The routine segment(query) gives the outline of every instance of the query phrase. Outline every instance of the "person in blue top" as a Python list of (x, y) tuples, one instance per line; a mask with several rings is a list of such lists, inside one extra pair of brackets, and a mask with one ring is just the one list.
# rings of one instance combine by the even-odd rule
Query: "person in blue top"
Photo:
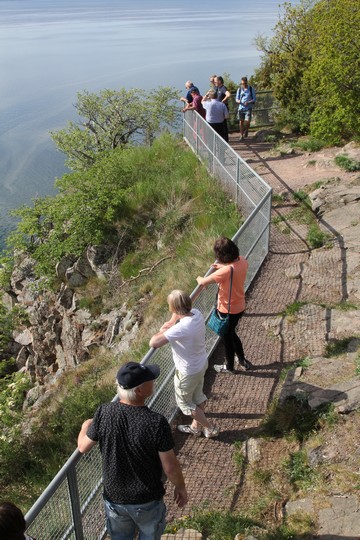
[(185, 97), (181, 97), (180, 100), (186, 104), (188, 104), (192, 103), (193, 99), (192, 94), (191, 94), (193, 90), (197, 90), (199, 93), (200, 95), (200, 92), (196, 86), (194, 86), (193, 82), (189, 80), (185, 82), (185, 88), (187, 89), (187, 93)]
[(256, 94), (254, 88), (248, 84), (248, 80), (247, 77), (242, 77), (241, 82), (241, 86), (237, 90), (236, 97), (236, 101), (239, 105), (238, 112), (241, 140), (247, 137), (250, 125), (252, 113), (252, 109), (256, 101)]

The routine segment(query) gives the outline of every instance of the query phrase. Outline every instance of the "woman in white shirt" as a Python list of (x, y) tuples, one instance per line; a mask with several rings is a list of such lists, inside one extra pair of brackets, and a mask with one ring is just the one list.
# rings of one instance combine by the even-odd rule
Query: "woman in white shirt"
[(150, 346), (156, 348), (170, 343), (172, 348), (175, 371), (174, 382), (176, 402), (183, 413), (193, 417), (191, 425), (178, 425), (178, 430), (184, 433), (191, 434), (199, 437), (203, 432), (206, 438), (216, 437), (219, 433), (219, 429), (209, 423), (204, 412), (205, 405), (207, 398), (203, 391), (204, 377), (208, 366), (208, 362), (205, 344), (205, 324), (204, 319), (200, 311), (192, 307), (192, 303), (188, 294), (179, 290), (173, 290), (168, 297), (169, 310), (172, 314), (171, 319), (162, 326), (159, 332), (150, 339)]

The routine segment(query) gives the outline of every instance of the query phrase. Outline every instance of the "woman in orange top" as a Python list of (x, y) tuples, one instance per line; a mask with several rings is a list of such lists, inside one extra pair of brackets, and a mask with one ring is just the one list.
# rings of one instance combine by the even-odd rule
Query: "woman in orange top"
[(248, 265), (247, 260), (239, 256), (239, 250), (236, 244), (226, 237), (222, 237), (217, 239), (214, 245), (214, 252), (217, 262), (212, 266), (217, 270), (207, 277), (197, 277), (198, 284), (205, 286), (211, 283), (218, 283), (218, 297), (217, 310), (225, 316), (228, 312), (228, 307), (230, 284), (231, 266), (233, 269), (233, 279), (230, 303), (230, 320), (228, 330), (223, 337), (225, 347), (226, 361), (224, 365), (215, 364), (214, 368), (217, 372), (234, 373), (235, 352), (240, 363), (246, 371), (252, 368), (252, 364), (246, 359), (241, 341), (236, 332), (237, 325), (245, 310), (245, 294), (244, 287)]

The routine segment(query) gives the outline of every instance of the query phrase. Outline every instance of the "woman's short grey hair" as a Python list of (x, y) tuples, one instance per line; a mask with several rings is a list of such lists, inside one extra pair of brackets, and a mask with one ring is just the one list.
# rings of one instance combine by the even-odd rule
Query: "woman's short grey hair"
[(120, 387), (118, 383), (117, 384), (117, 393), (120, 400), (129, 401), (136, 401), (137, 396), (136, 393), (136, 387), (129, 389), (124, 389)]
[(173, 290), (168, 296), (167, 300), (169, 305), (170, 311), (179, 315), (184, 315), (188, 314), (191, 310), (192, 306), (192, 302), (190, 296), (185, 292), (181, 290)]

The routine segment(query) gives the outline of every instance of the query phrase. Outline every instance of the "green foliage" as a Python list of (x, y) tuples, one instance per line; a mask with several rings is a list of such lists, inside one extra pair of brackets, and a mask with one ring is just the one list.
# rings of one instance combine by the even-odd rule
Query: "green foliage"
[(360, 376), (360, 356), (359, 354), (355, 360), (355, 372), (356, 376)]
[(322, 231), (318, 225), (316, 224), (312, 224), (309, 228), (306, 239), (311, 248), (315, 248), (313, 249), (319, 248), (325, 245), (326, 241), (329, 239), (329, 235)]
[(234, 444), (233, 461), (239, 474), (242, 472), (246, 461), (243, 450), (243, 445), (242, 441), (236, 441)]
[(279, 194), (272, 194), (272, 203), (275, 205), (282, 204), (285, 200), (283, 195)]
[[(102, 382), (101, 375), (105, 369), (109, 369), (109, 362), (99, 366), (94, 366), (91, 374), (85, 378), (84, 373), (75, 372), (62, 380), (62, 384), (67, 386), (67, 394), (66, 399), (52, 400), (51, 410), (45, 409), (40, 411), (36, 424), (32, 425), (31, 434), (26, 435), (22, 434), (21, 424), (24, 419), (24, 414), (21, 409), (25, 393), (30, 385), (28, 377), (20, 373), (12, 374), (12, 382), (3, 380), (0, 389), (1, 432), (0, 441), (0, 489), (4, 497), (21, 484), (21, 492), (25, 495), (24, 488), (29, 499), (36, 497), (46, 484), (58, 472), (59, 466), (72, 452), (76, 443), (76, 437), (84, 420), (93, 416), (94, 411), (99, 404), (111, 400), (115, 394), (114, 385)], [(94, 363), (90, 362), (85, 368), (89, 371)]]
[(1, 448), (3, 444), (6, 450), (8, 450), (18, 431), (18, 424), (22, 416), (21, 411), (22, 406), (26, 392), (31, 387), (31, 383), (28, 374), (17, 372), (0, 378), (0, 465), (1, 467), (2, 455)]
[(311, 137), (309, 138), (304, 139), (300, 139), (291, 145), (294, 147), (298, 147), (307, 152), (315, 152), (319, 151), (325, 146), (325, 142)]
[(295, 191), (293, 194), (295, 200), (298, 202), (306, 203), (308, 206), (310, 203), (309, 198), (307, 193), (306, 193), (302, 190), (298, 190), (300, 191)]
[(182, 518), (172, 523), (167, 529), (168, 532), (175, 532), (181, 527), (194, 529), (200, 532), (210, 540), (233, 540), (237, 533), (245, 533), (251, 527), (257, 526), (258, 523), (239, 513), (223, 512), (217, 510), (213, 510), (205, 503), (203, 507), (194, 509), (192, 516)]
[(325, 424), (334, 422), (333, 413), (333, 406), (330, 404), (323, 405), (314, 410), (310, 408), (305, 397), (298, 396), (296, 399), (292, 397), (287, 399), (281, 404), (273, 402), (263, 423), (261, 431), (264, 436), (280, 437), (291, 436), (301, 443), (305, 440), (312, 434), (317, 431)]
[(272, 477), (272, 473), (271, 470), (267, 469), (255, 469), (252, 474), (253, 482), (262, 485), (269, 485), (271, 482)]
[[(6, 352), (9, 344), (12, 338), (12, 333), (14, 328), (28, 324), (28, 318), (24, 307), (15, 305), (12, 310), (8, 310), (0, 301), (0, 378), (2, 374), (8, 373), (13, 370), (13, 361), (6, 358)], [(4, 359), (4, 363), (1, 362)]]
[(309, 133), (315, 138), (330, 144), (338, 144), (344, 139), (359, 138), (360, 134), (360, 60), (359, 56), (360, 24), (360, 8), (358, 3), (351, 0), (302, 0), (299, 5), (293, 6), (288, 1), (283, 5), (284, 13), (274, 29), (274, 36), (270, 39), (259, 36), (256, 44), (263, 54), (261, 65), (255, 75), (258, 85), (264, 88), (272, 88), (275, 96), (281, 106), (280, 122), (292, 126), (295, 131)]
[(294, 316), (298, 313), (302, 306), (306, 305), (306, 302), (298, 301), (294, 301), (293, 303), (288, 305), (283, 312), (283, 316), (293, 317)]
[[(123, 248), (129, 250), (139, 237), (143, 235), (149, 220), (156, 221), (156, 233), (160, 234), (165, 244), (172, 244), (173, 238), (185, 230), (192, 222), (202, 229), (209, 227), (209, 235), (220, 225), (223, 234), (234, 233), (232, 219), (237, 213), (234, 205), (224, 204), (227, 196), (219, 193), (217, 184), (209, 180), (206, 171), (198, 163), (195, 157), (180, 144), (176, 138), (167, 135), (155, 141), (151, 147), (116, 149), (100, 159), (88, 170), (64, 175), (57, 183), (59, 195), (35, 200), (32, 208), (24, 207), (16, 212), (21, 219), (16, 230), (8, 240), (14, 249), (26, 249), (37, 262), (36, 273), (55, 279), (55, 265), (65, 255), (81, 255), (88, 245), (106, 244), (115, 247), (121, 241)], [(192, 207), (192, 218), (187, 208)], [(156, 234), (150, 227), (149, 234)], [(229, 220), (229, 211), (232, 216)]]
[(68, 157), (66, 164), (70, 169), (80, 171), (88, 168), (94, 164), (96, 159), (103, 154), (118, 147), (123, 147), (131, 142), (152, 142), (156, 134), (166, 126), (173, 125), (176, 121), (179, 110), (175, 103), (179, 97), (179, 93), (175, 88), (167, 87), (159, 87), (158, 89), (147, 92), (139, 89), (101, 90), (98, 94), (85, 91), (77, 93), (77, 102), (75, 106), (80, 117), (80, 123), (69, 122), (67, 128), (51, 133), (53, 139), (59, 150), (65, 153)]
[(349, 338), (345, 338), (338, 340), (333, 340), (328, 342), (326, 346), (326, 350), (325, 355), (327, 357), (333, 357), (338, 356), (347, 352), (348, 350), (349, 343), (355, 338), (352, 337), (347, 337)]
[(353, 172), (358, 171), (360, 170), (360, 162), (352, 159), (345, 155), (339, 155), (335, 157), (335, 163), (340, 167), (349, 172)]
[(309, 466), (306, 451), (299, 451), (297, 452), (291, 453), (289, 459), (285, 463), (285, 468), (290, 482), (295, 488), (300, 489), (307, 489), (311, 487), (316, 480), (316, 474), (314, 470)]

